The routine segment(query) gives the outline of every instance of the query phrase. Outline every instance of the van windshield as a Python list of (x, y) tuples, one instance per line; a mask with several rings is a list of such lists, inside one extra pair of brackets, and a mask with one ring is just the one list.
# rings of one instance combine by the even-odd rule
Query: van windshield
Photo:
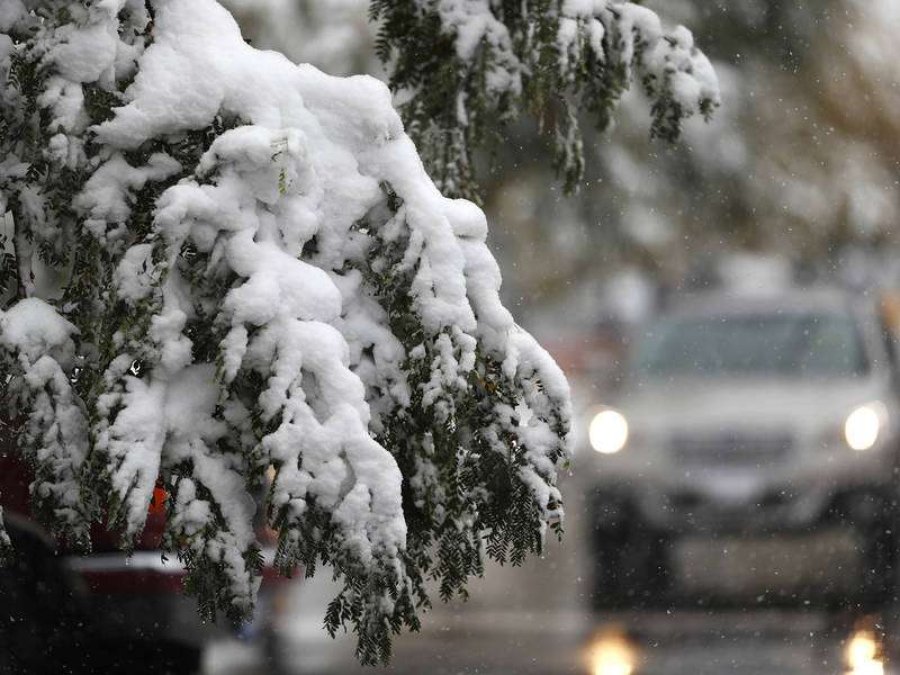
[(862, 375), (868, 370), (868, 365), (858, 328), (851, 316), (834, 313), (773, 313), (671, 317), (658, 322), (645, 332), (639, 343), (634, 370), (640, 376), (692, 375), (697, 376), (748, 376), (767, 375), (791, 377), (822, 376), (834, 377)]

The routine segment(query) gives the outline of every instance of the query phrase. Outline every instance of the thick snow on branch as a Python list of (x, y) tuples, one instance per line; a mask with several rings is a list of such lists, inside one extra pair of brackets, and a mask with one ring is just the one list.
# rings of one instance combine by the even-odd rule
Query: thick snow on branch
[[(191, 571), (189, 582), (205, 609), (243, 616), (252, 608), (261, 563), (253, 525), (261, 494), (269, 523), (279, 530), (278, 566), (333, 564), (347, 585), (329, 613), (329, 625), (349, 619), (357, 623), (363, 659), (385, 658), (392, 628), (415, 623), (414, 606), (430, 573), (454, 593), (481, 564), (482, 538), (490, 538), (492, 555), (515, 558), (539, 548), (545, 529), (563, 515), (555, 474), (568, 449), (570, 413), (566, 380), (548, 355), (515, 322), (499, 301), (500, 272), (487, 248), (485, 215), (469, 201), (444, 199), (428, 177), (383, 84), (369, 77), (336, 78), (245, 44), (232, 17), (213, 0), (150, 0), (154, 20), (138, 0), (69, 3), (70, 19), (37, 21), (24, 9), (3, 24), (15, 40), (0, 57), (18, 84), (0, 103), (8, 125), (28, 125), (31, 101), (51, 114), (44, 145), (4, 138), (10, 158), (0, 169), (0, 188), (16, 219), (17, 267), (26, 272), (18, 298), (0, 318), (0, 341), (15, 371), (39, 469), (34, 496), (53, 492), (56, 516), (78, 532), (90, 518), (107, 517), (130, 541), (141, 532), (155, 486), (169, 490), (166, 546), (179, 554)], [(466, 556), (435, 554), (431, 541), (466, 540)], [(57, 269), (54, 297), (43, 294), (32, 270)]]
[(88, 442), (87, 423), (82, 408), (74, 396), (67, 371), (73, 367), (75, 327), (59, 315), (52, 306), (37, 298), (29, 298), (19, 301), (6, 312), (0, 311), (0, 346), (5, 354), (10, 376), (15, 376), (10, 387), (12, 395), (27, 412), (23, 444), (29, 451), (30, 459), (38, 468), (32, 491), (35, 509), (50, 520), (53, 531), (69, 534), (80, 545), (87, 541), (88, 529), (78, 481), (87, 453)]
[[(565, 0), (559, 4), (558, 15), (552, 17), (556, 22), (556, 46), (559, 71), (567, 78), (576, 78), (576, 70), (585, 59), (608, 60), (607, 67), (619, 65), (626, 70), (626, 81), (652, 79), (668, 89), (673, 103), (683, 109), (686, 117), (699, 111), (700, 105), (711, 105), (718, 101), (719, 94), (717, 78), (707, 57), (695, 47), (691, 32), (683, 26), (670, 30), (665, 30), (658, 15), (649, 9), (625, 0)], [(531, 65), (516, 48), (509, 24), (513, 24), (486, 0), (442, 0), (435, 5), (445, 30), (453, 35), (456, 53), (463, 62), (471, 62), (478, 57), (478, 50), (486, 48), (494, 52), (495, 63), (487, 80), (488, 88), (498, 95), (505, 93), (519, 94), (523, 89), (523, 79), (530, 76)], [(433, 3), (421, 0), (422, 12)]]

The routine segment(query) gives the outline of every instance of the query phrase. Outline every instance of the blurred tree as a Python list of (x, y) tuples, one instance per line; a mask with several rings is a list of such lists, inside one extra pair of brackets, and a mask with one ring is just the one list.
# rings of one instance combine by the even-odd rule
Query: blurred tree
[[(541, 160), (548, 150), (528, 127), (516, 127), (507, 145), (516, 152), (501, 155), (487, 188), (487, 206), (497, 224), (491, 233), (507, 256), (506, 265), (522, 272), (508, 281), (509, 298), (524, 296), (549, 307), (562, 295), (597, 297), (594, 286), (622, 268), (636, 268), (670, 286), (706, 283), (721, 257), (737, 250), (779, 255), (829, 274), (848, 248), (897, 243), (896, 223), (900, 220), (898, 77), (890, 65), (892, 41), (900, 28), (900, 6), (888, 0), (867, 3), (849, 0), (803, 3), (680, 0), (647, 4), (691, 25), (712, 60), (722, 88), (723, 104), (709, 125), (687, 121), (681, 144), (648, 143), (640, 91), (624, 97), (614, 133), (586, 135), (587, 172), (580, 196), (562, 201), (545, 188), (550, 177)], [(536, 257), (558, 261), (555, 265), (533, 264)]]

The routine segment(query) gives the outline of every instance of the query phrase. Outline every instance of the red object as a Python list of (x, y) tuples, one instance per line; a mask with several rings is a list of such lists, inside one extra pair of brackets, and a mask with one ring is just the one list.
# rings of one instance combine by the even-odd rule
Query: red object
[(165, 504), (168, 494), (165, 489), (158, 485), (154, 489), (149, 509), (149, 514), (154, 515), (165, 514)]
[(80, 575), (92, 593), (107, 595), (123, 595), (173, 593), (183, 593), (184, 580), (185, 576), (184, 572), (165, 573), (148, 570), (135, 570), (120, 563), (116, 569), (100, 570), (79, 570)]

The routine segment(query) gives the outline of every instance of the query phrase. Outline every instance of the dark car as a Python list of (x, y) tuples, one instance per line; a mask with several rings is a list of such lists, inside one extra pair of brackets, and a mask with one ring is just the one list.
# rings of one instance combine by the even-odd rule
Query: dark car
[[(14, 563), (0, 574), (0, 673), (104, 673), (103, 664), (127, 665), (130, 673), (193, 673), (198, 671), (203, 646), (211, 639), (234, 634), (235, 629), (224, 622), (214, 624), (201, 622), (194, 599), (184, 594), (185, 570), (177, 559), (162, 556), (160, 545), (165, 524), (164, 491), (159, 488), (155, 492), (144, 530), (131, 554), (120, 552), (115, 535), (96, 525), (92, 531), (92, 552), (82, 556), (57, 547), (29, 515), (28, 501), (29, 470), (12, 452), (9, 439), (0, 453), (0, 502), (14, 551)], [(283, 580), (269, 564), (264, 569), (256, 620), (238, 629), (241, 637), (257, 641), (260, 650), (277, 660), (279, 654), (273, 624), (282, 603), (271, 600), (280, 591)], [(272, 545), (273, 534), (260, 527), (260, 541)], [(264, 552), (271, 562), (271, 548)]]

